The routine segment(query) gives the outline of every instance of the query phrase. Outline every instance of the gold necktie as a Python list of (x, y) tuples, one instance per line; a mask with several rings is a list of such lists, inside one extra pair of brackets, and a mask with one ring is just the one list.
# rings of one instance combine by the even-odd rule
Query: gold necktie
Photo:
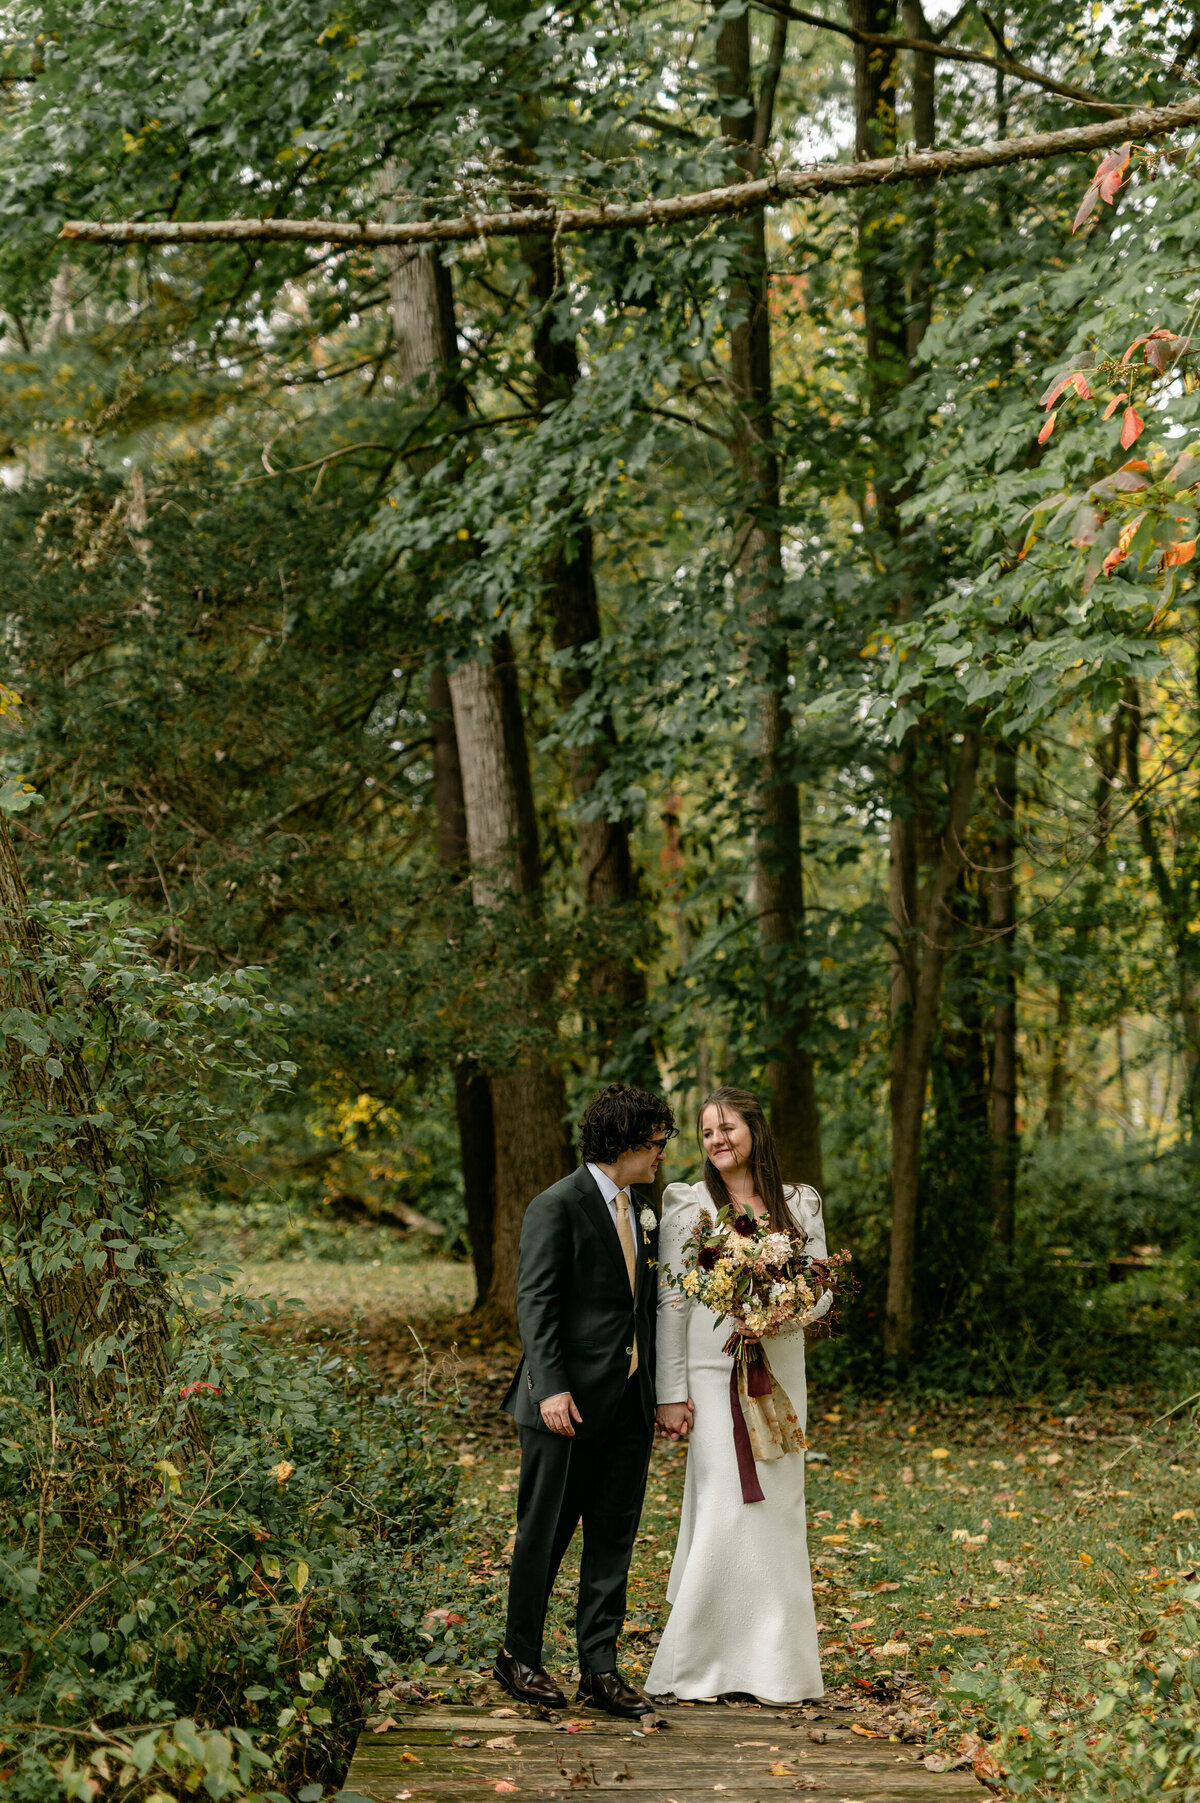
[[(617, 1229), (632, 1292), (636, 1293), (636, 1252), (630, 1213), (628, 1190), (620, 1189), (614, 1198), (617, 1212)], [(631, 1347), (631, 1360), (628, 1375), (632, 1376), (638, 1368), (638, 1349), (635, 1329)]]

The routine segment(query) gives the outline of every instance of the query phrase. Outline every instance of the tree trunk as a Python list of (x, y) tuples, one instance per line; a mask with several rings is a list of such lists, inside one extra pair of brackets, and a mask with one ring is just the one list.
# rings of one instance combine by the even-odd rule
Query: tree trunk
[(1140, 771), (1140, 743), (1143, 721), (1138, 681), (1131, 677), (1125, 690), (1125, 758), (1142, 851), (1149, 865), (1167, 939), (1173, 949), (1185, 1076), (1181, 1107), (1184, 1129), (1193, 1142), (1200, 1134), (1200, 960), (1190, 928), (1194, 915), (1193, 884), (1188, 870), (1180, 871), (1177, 859), (1175, 878), (1166, 864), (1150, 802), (1142, 790)]
[[(765, 1029), (770, 1117), (786, 1179), (823, 1185), (820, 1132), (813, 1057), (809, 1045), (812, 1028), (811, 1001), (796, 998), (805, 930), (799, 794), (793, 770), (794, 744), (789, 710), (789, 655), (786, 634), (779, 621), (779, 599), (783, 581), (780, 480), (773, 415), (769, 294), (764, 215), (760, 210), (734, 229), (740, 257), (730, 277), (730, 386), (739, 418), (729, 447), (738, 482), (741, 512), (736, 527), (741, 598), (752, 642), (751, 656), (761, 665), (758, 742), (759, 770), (755, 796), (755, 890), (766, 992)], [(756, 172), (771, 129), (775, 90), (786, 41), (786, 20), (777, 18), (770, 56), (755, 100), (751, 71), (749, 11), (723, 21), (716, 48), (722, 133), (734, 149), (739, 171)]]
[[(3, 1151), (7, 1173), (0, 1180), (0, 1207), (25, 1251), (2, 1276), (25, 1355), (71, 1397), (82, 1418), (94, 1421), (118, 1394), (134, 1404), (144, 1392), (160, 1393), (166, 1369), (168, 1295), (161, 1273), (140, 1247), (134, 1270), (119, 1271), (112, 1255), (95, 1257), (105, 1226), (127, 1241), (110, 1220), (113, 1210), (147, 1212), (155, 1203), (149, 1178), (116, 1188), (110, 1176), (114, 1153), (96, 1123), (96, 1101), (82, 1054), (54, 1041), (62, 1072), (52, 1076), (43, 1055), (32, 1054), (27, 1040), (13, 1036), (1, 1043), (6, 1109), (16, 1124)], [(79, 1000), (57, 995), (34, 968), (43, 953), (39, 925), (28, 915), (27, 896), (7, 817), (0, 812), (0, 1012), (25, 1013), (44, 1023), (61, 1007), (78, 1007)], [(120, 1388), (92, 1367), (86, 1354), (93, 1343), (112, 1341), (123, 1373)], [(49, 1192), (44, 1172), (64, 1174)], [(33, 1152), (23, 1143), (26, 1133), (38, 1142)], [(17, 1173), (30, 1173), (24, 1185)]]
[[(590, 522), (582, 515), (562, 522), (559, 544), (542, 569), (543, 585), (556, 651), (574, 653), (559, 679), (562, 710), (572, 708), (592, 685), (585, 652), (600, 641), (601, 625), (594, 576), (594, 547)], [(583, 819), (577, 813), (575, 825), (583, 903), (596, 939), (603, 946), (638, 904), (638, 885), (627, 820)], [(559, 286), (554, 243), (548, 236), (531, 238), (523, 252), (531, 272), (530, 291), (537, 308), (533, 334), (536, 392), (539, 408), (568, 401), (580, 377), (575, 337), (564, 331), (553, 307)], [(590, 971), (591, 1024), (596, 1060), (603, 1065), (611, 1060), (619, 1034), (642, 1016), (646, 998), (645, 976), (629, 955), (604, 950)], [(597, 721), (591, 743), (572, 745), (567, 752), (571, 790), (578, 808), (605, 772), (617, 736), (607, 711)], [(656, 1077), (652, 1052), (646, 1051), (632, 1075), (647, 1085)]]
[(923, 956), (915, 976), (906, 1073), (894, 1083), (891, 1138), (893, 1198), (884, 1342), (886, 1354), (907, 1364), (912, 1354), (915, 1307), (914, 1274), (918, 1219), (920, 1154), (929, 1066), (938, 1020), (944, 973), (953, 942), (952, 895), (965, 861), (965, 839), (972, 803), (979, 752), (978, 736), (970, 731), (964, 735), (957, 762), (947, 820), (925, 916)]
[(1051, 1051), (1047, 1087), (1047, 1103), (1044, 1121), (1046, 1133), (1052, 1137), (1060, 1137), (1064, 1131), (1067, 1090), (1066, 1054), (1070, 1031), (1072, 1007), (1072, 988), (1065, 978), (1058, 983), (1055, 1019), (1051, 1034)]
[[(535, 897), (541, 884), (536, 824), (523, 717), (513, 656), (506, 635), (500, 635), (485, 660), (465, 663), (444, 677), (434, 672), (434, 696), (449, 696), (461, 785), (461, 808), (455, 791), (449, 745), (443, 727), (439, 786), (435, 743), (435, 790), (439, 803), (439, 843), (451, 848), (459, 819), (463, 822), (473, 901), (478, 908), (491, 912), (520, 897)], [(472, 1173), (468, 1204), (481, 1236), (490, 1202), (493, 1221), (489, 1283), (479, 1302), (505, 1322), (515, 1317), (516, 1259), (520, 1222), (530, 1197), (559, 1178), (568, 1167), (570, 1151), (565, 1125), (565, 1096), (560, 1076), (525, 1059), (490, 1078), (490, 1116), (484, 1106), (484, 1085), (480, 1072), (468, 1066), (455, 1090), (465, 1184)], [(415, 256), (390, 258), (389, 285), (394, 329), (408, 381), (439, 383), (443, 401), (461, 415), (467, 407), (458, 367), (452, 279), (436, 250), (426, 246)], [(547, 996), (536, 982), (524, 996), (513, 994), (515, 1019), (533, 1022), (545, 1016)], [(494, 1151), (494, 1179), (490, 1195), (485, 1176), (489, 1145)]]
[(994, 1236), (1003, 1249), (1011, 1253), (1015, 1229), (1015, 1197), (1018, 1148), (1017, 1117), (1017, 994), (1015, 958), (1016, 906), (1015, 862), (1017, 847), (1015, 821), (1018, 792), (1018, 757), (1016, 745), (1001, 741), (995, 752), (995, 801), (996, 819), (991, 858), (991, 927), (994, 963), (993, 1051), (991, 1077), (991, 1195)]
[[(449, 677), (461, 761), (473, 898), (477, 907), (493, 912), (517, 897), (537, 894), (529, 879), (537, 871), (537, 848), (527, 840), (532, 810), (519, 790), (520, 768), (510, 756), (514, 729), (511, 698), (506, 706), (504, 664), (512, 661), (501, 643), (489, 662), (461, 664)], [(508, 1322), (515, 1318), (517, 1262), (521, 1221), (528, 1201), (569, 1169), (570, 1147), (565, 1124), (565, 1095), (560, 1074), (527, 1057), (491, 1079), (495, 1148), (495, 1219), (492, 1278), (486, 1302), (489, 1312)], [(514, 1007), (531, 1020), (546, 1016), (545, 987), (534, 981), (524, 996), (514, 995)]]
[[(463, 1058), (455, 1066), (455, 1101), (466, 1218), (476, 1282), (476, 1308), (486, 1299), (492, 1280), (495, 1190), (495, 1150), (489, 1077), (474, 1060)], [(434, 746), (434, 787), (438, 861), (444, 870), (466, 877), (469, 866), (462, 779), (448, 678), (444, 669), (435, 666), (429, 681), (429, 709)]]

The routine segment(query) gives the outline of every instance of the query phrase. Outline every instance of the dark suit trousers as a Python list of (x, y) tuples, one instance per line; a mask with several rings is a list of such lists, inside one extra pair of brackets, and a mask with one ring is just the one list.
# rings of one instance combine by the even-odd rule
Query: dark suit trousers
[(524, 1663), (537, 1667), (542, 1663), (544, 1622), (555, 1577), (577, 1526), (582, 1522), (583, 1540), (576, 1622), (580, 1670), (596, 1673), (615, 1669), (617, 1641), (625, 1618), (628, 1570), (643, 1504), (654, 1429), (644, 1418), (639, 1379), (630, 1380), (611, 1423), (592, 1439), (569, 1438), (532, 1428), (520, 1428), (522, 1461), (517, 1507), (517, 1531), (511, 1563), (505, 1649)]

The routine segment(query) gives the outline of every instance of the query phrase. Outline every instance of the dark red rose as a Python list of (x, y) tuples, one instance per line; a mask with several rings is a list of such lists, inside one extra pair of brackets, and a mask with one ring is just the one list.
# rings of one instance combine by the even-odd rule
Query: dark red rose
[(719, 1253), (717, 1247), (707, 1246), (701, 1249), (698, 1255), (697, 1262), (699, 1268), (706, 1271), (714, 1269), (718, 1260)]
[(733, 1221), (734, 1230), (743, 1237), (753, 1237), (756, 1230), (756, 1222), (751, 1214), (741, 1213)]

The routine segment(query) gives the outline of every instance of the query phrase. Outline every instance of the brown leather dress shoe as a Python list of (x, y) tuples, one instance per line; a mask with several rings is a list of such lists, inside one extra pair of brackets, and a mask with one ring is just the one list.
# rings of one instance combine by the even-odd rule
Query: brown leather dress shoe
[(623, 1680), (616, 1669), (603, 1673), (582, 1673), (576, 1701), (625, 1719), (636, 1719), (655, 1712), (653, 1703)]
[(507, 1651), (500, 1651), (493, 1667), (493, 1676), (514, 1698), (522, 1702), (550, 1709), (564, 1709), (568, 1706), (566, 1696), (543, 1669), (525, 1664)]

